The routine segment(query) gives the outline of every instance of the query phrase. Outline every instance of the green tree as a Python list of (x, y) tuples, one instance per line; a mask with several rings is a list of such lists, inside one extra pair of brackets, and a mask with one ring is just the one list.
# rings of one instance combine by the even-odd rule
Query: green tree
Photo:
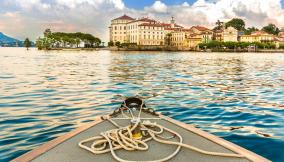
[(244, 20), (237, 18), (235, 18), (231, 20), (225, 24), (226, 28), (230, 26), (233, 27), (239, 31), (244, 31), (245, 29), (245, 24)]
[(118, 40), (116, 43), (115, 41), (115, 46), (120, 47), (120, 43), (121, 44)]
[(98, 46), (101, 44), (101, 40), (91, 34), (78, 32), (74, 33), (55, 32), (53, 34), (50, 29), (46, 29), (44, 32), (44, 37), (37, 40), (37, 45), (38, 49), (44, 49), (59, 48), (76, 47), (78, 48), (80, 43), (83, 42), (85, 43), (85, 47), (90, 48), (88, 47)]
[(80, 42), (81, 44), (81, 40), (78, 38), (75, 39), (76, 45), (76, 46), (78, 49)]
[(284, 49), (284, 43), (282, 43), (279, 45), (279, 49)]
[(31, 40), (30, 42), (29, 38), (26, 38), (24, 42), (24, 45), (27, 49), (28, 51), (31, 46)]
[(51, 49), (52, 41), (50, 38), (43, 38), (43, 49), (47, 50)]
[(114, 46), (114, 42), (113, 41), (109, 41), (111, 42), (108, 42), (108, 46), (110, 47)]
[(51, 29), (46, 29), (44, 32), (44, 37), (48, 37), (51, 36), (52, 32), (51, 33)]
[(217, 30), (221, 30), (223, 27), (224, 22), (222, 22), (219, 20), (217, 20), (216, 24), (215, 22), (216, 26), (213, 30), (216, 31)]
[(43, 48), (43, 39), (39, 37), (36, 41), (36, 47), (40, 50), (44, 49)]
[(62, 37), (63, 47), (66, 48), (67, 46), (69, 41), (69, 37), (65, 35)]
[(259, 29), (255, 27), (250, 27), (248, 28), (244, 31), (246, 35), (250, 35), (252, 33), (256, 31), (259, 31)]
[(277, 26), (273, 24), (270, 24), (262, 28), (262, 30), (270, 34), (277, 35), (278, 35), (280, 31), (278, 27)]

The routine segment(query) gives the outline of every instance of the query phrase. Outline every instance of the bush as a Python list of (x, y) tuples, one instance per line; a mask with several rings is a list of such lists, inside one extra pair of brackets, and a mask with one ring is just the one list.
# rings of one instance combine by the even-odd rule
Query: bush
[(257, 46), (257, 48), (262, 49), (275, 49), (276, 47), (277, 46), (273, 43), (267, 43), (255, 42), (251, 43), (247, 42), (226, 42), (212, 41), (208, 43), (200, 43), (199, 46), (202, 49), (206, 49), (204, 48), (211, 49), (225, 49), (223, 48), (232, 49), (239, 48), (244, 49), (250, 46)]
[(242, 48), (242, 49), (246, 48), (251, 45), (251, 43), (245, 42), (239, 42), (238, 47)]
[(212, 41), (208, 43), (207, 44), (207, 48), (211, 48), (210, 49), (214, 48), (218, 48), (222, 47), (223, 42), (216, 41)]
[(237, 42), (223, 42), (223, 46), (229, 49), (234, 49), (239, 46), (239, 43)]
[(116, 43), (115, 41), (115, 46), (120, 47), (120, 43), (121, 44), (118, 40)]
[(280, 43), (279, 48), (280, 49), (284, 49), (284, 43)]
[(108, 46), (110, 47), (114, 46), (114, 42), (113, 41), (109, 41), (111, 42), (108, 42)]

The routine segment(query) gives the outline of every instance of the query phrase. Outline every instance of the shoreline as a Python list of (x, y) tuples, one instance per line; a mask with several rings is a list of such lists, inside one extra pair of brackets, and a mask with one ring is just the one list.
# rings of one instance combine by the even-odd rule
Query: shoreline
[(265, 49), (255, 51), (241, 50), (216, 50), (212, 49), (204, 50), (184, 50), (166, 49), (136, 49), (118, 48), (115, 49), (111, 48), (106, 48), (103, 50), (118, 51), (134, 51), (136, 52), (143, 51), (164, 52), (185, 52), (202, 53), (284, 53), (284, 49), (269, 49), (265, 50)]
[[(168, 49), (160, 49), (162, 48), (156, 49), (143, 49), (125, 48), (118, 48), (114, 47), (108, 48), (110, 47), (106, 47), (102, 48), (55, 48), (46, 50), (44, 49), (38, 51), (101, 51), (105, 50), (108, 51), (120, 51), (137, 52), (141, 51), (146, 52), (144, 51), (151, 52), (183, 52), (202, 53), (284, 53), (284, 49), (264, 49), (255, 51), (239, 50), (210, 50), (212, 49), (204, 50), (186, 50)], [(3, 48), (26, 48), (24, 47), (0, 47)], [(31, 47), (31, 49), (36, 49), (35, 47)]]
[(198, 50), (200, 51), (194, 50), (152, 50), (145, 50), (126, 49), (122, 49), (122, 48), (114, 50), (113, 49), (103, 48), (84, 49), (70, 49), (66, 48), (68, 49), (56, 49), (42, 50), (45, 51), (119, 51), (124, 52), (122, 51), (131, 52), (146, 52), (144, 51), (151, 52), (184, 52), (201, 53), (284, 53), (284, 50), (263, 50), (253, 51), (249, 51), (241, 50), (243, 51), (227, 50), (206, 50), (208, 51), (202, 50)]

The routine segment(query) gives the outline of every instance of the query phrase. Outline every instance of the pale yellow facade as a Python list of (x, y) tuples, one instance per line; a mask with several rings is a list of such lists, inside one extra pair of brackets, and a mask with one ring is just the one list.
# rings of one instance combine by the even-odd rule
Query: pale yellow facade
[(191, 49), (195, 49), (197, 48), (199, 44), (203, 42), (203, 36), (201, 35), (193, 35), (188, 37), (187, 36), (186, 42), (186, 46)]
[(170, 46), (180, 47), (188, 49), (197, 48), (198, 44), (204, 42), (208, 42), (212, 40), (213, 32), (207, 28), (199, 26), (195, 26), (190, 29), (184, 29), (183, 27), (176, 24), (173, 18), (170, 23), (161, 23), (157, 21), (147, 18), (135, 19), (130, 17), (126, 15), (124, 15), (111, 21), (111, 26), (109, 27), (110, 37), (110, 41), (124, 43), (131, 43), (139, 45), (150, 46), (156, 46), (167, 45), (166, 40), (168, 43), (167, 34), (170, 34)]
[(171, 45), (173, 46), (182, 47), (186, 47), (186, 32), (182, 31), (173, 31), (171, 34)]
[(136, 20), (131, 22), (127, 24), (127, 33), (126, 31), (127, 37), (127, 43), (135, 43), (138, 45), (160, 45), (164, 43), (164, 35), (165, 35), (164, 31), (164, 27), (155, 21), (147, 18), (141, 18), (143, 19)]
[(162, 23), (159, 22), (148, 18), (134, 19), (128, 16), (124, 15), (111, 21), (111, 26), (109, 27), (110, 31), (110, 41), (124, 43), (134, 43), (138, 45), (144, 45), (155, 46), (164, 45), (165, 43), (165, 38), (166, 34), (170, 32), (174, 29), (183, 28), (180, 26), (175, 24), (174, 20), (172, 19), (170, 24)]
[(164, 27), (158, 24), (152, 23), (154, 24), (141, 24), (139, 27), (139, 31), (138, 40), (136, 40), (138, 45), (164, 45), (164, 41), (165, 33)]
[(186, 29), (188, 30), (178, 30), (171, 33), (172, 35), (171, 41), (171, 45), (177, 47), (181, 49), (188, 50), (193, 49), (197, 49), (199, 44), (203, 42), (204, 40), (204, 35), (203, 33), (197, 34), (193, 32), (195, 31), (190, 30)]
[(229, 28), (224, 29), (223, 34), (223, 41), (226, 42), (237, 42), (238, 40), (238, 30), (236, 30), (236, 29), (232, 27), (227, 27)]
[(243, 42), (273, 42), (274, 40), (274, 35), (266, 33), (267, 32), (262, 31), (258, 31), (254, 33), (253, 33), (250, 35), (243, 35), (240, 37), (240, 41)]
[(207, 43), (211, 41), (212, 41), (213, 37), (213, 32), (209, 29), (205, 27), (201, 26), (195, 26), (191, 27), (192, 32), (199, 35), (202, 35), (202, 42)]
[(115, 19), (111, 21), (111, 26), (109, 27), (110, 37), (110, 41), (124, 43), (128, 42), (127, 31), (127, 24), (132, 21), (135, 20), (125, 15), (121, 18)]

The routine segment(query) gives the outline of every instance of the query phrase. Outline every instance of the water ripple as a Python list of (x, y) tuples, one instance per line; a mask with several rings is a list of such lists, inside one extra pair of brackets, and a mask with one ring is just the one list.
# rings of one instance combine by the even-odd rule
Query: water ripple
[(87, 122), (93, 121), (95, 116), (108, 113), (115, 109), (126, 96), (140, 95), (147, 101), (147, 105), (166, 115), (183, 122), (190, 124), (224, 138), (275, 161), (284, 161), (283, 149), (284, 143), (284, 54), (218, 54), (158, 52), (112, 52), (106, 51), (84, 52), (40, 52), (36, 50), (31, 50), (27, 53), (23, 48), (0, 48), (0, 55), (0, 151), (0, 161), (8, 161)]

